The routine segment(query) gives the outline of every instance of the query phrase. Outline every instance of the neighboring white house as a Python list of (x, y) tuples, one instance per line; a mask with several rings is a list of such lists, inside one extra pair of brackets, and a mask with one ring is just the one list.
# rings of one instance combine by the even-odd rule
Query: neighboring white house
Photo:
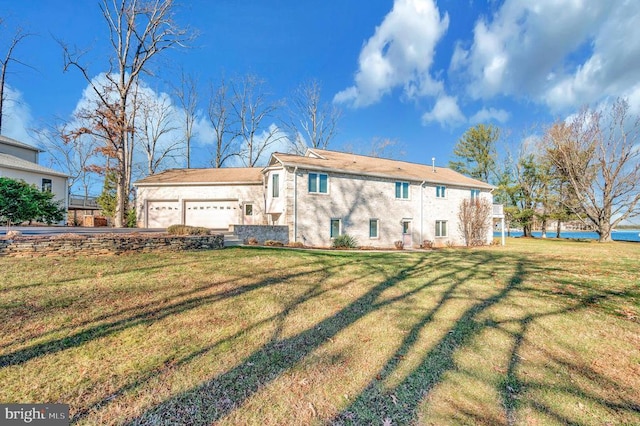
[[(68, 176), (65, 174), (38, 164), (40, 151), (39, 149), (4, 136), (0, 135), (0, 176), (18, 180), (24, 180), (27, 184), (32, 184), (44, 191), (50, 191), (55, 195), (54, 199), (60, 202), (65, 211), (67, 211), (68, 205)], [(64, 224), (65, 220), (59, 223)]]
[[(462, 175), (447, 168), (310, 148), (305, 156), (274, 153), (265, 169), (189, 169), (171, 170), (136, 182), (140, 225), (146, 227), (164, 227), (176, 223), (226, 229), (230, 224), (254, 224), (285, 225), (289, 226), (289, 239), (310, 246), (330, 246), (333, 238), (341, 234), (351, 234), (361, 246), (393, 247), (395, 241), (403, 241), (405, 247), (418, 246), (425, 240), (432, 241), (435, 246), (460, 245), (464, 243), (459, 231), (458, 213), (463, 200), (477, 197), (492, 202), (491, 185)], [(488, 226), (486, 242), (493, 240), (493, 228)]]

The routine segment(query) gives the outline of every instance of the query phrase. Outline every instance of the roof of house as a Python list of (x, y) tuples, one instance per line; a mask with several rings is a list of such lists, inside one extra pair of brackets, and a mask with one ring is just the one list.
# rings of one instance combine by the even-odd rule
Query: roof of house
[(194, 169), (170, 169), (154, 175), (149, 176), (135, 182), (134, 186), (197, 185), (226, 184), (262, 184), (262, 172), (260, 168), (196, 168)]
[(42, 166), (36, 163), (21, 159), (17, 157), (8, 154), (0, 153), (0, 167), (4, 167), (12, 169), (33, 172), (48, 175), (62, 177), (68, 177), (68, 175), (47, 167)]
[(23, 143), (11, 138), (9, 138), (3, 135), (0, 135), (0, 144), (4, 144), (22, 148), (32, 150), (30, 151), (39, 152), (43, 152), (42, 150), (36, 147)]
[(451, 169), (422, 164), (386, 159), (319, 149), (308, 149), (307, 154), (303, 156), (291, 154), (273, 153), (272, 165), (274, 159), (286, 167), (299, 167), (310, 170), (329, 171), (403, 180), (470, 187), (488, 189), (494, 189), (492, 185), (463, 175)]

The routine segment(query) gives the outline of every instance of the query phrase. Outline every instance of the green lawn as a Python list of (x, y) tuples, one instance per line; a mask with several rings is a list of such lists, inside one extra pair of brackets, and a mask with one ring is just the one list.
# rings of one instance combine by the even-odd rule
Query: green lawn
[(640, 424), (640, 244), (574, 242), (510, 239), (507, 246), (476, 249), (446, 249), (429, 252), (389, 252), (297, 251), (280, 249), (244, 248), (174, 254), (144, 254), (78, 259), (0, 259), (0, 402), (58, 402), (70, 404), (73, 424), (435, 424), (579, 425)]

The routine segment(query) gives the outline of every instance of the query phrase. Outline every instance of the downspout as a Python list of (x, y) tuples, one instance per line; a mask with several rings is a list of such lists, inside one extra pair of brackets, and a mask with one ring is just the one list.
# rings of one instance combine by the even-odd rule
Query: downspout
[(293, 203), (294, 201), (293, 210), (294, 208), (293, 217), (293, 242), (297, 242), (297, 173), (298, 167), (297, 165), (294, 169), (294, 198)]
[(420, 193), (420, 241), (420, 245), (422, 245), (424, 241), (423, 230), (423, 224), (424, 220), (423, 218), (424, 214), (423, 212), (424, 208), (423, 199), (423, 193), (424, 185), (427, 181), (423, 181), (420, 185), (421, 190)]

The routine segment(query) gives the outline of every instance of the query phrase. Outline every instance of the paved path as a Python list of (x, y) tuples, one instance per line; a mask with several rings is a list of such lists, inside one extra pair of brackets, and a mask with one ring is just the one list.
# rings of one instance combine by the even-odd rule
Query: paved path
[[(141, 233), (157, 233), (166, 232), (166, 229), (127, 228), (95, 227), (67, 227), (61, 226), (53, 227), (35, 227), (13, 226), (9, 229), (20, 231), (24, 235), (53, 235), (69, 233), (80, 234), (93, 234), (116, 233), (130, 233), (134, 232)], [(5, 235), (7, 230), (7, 226), (0, 226), (0, 235)]]

